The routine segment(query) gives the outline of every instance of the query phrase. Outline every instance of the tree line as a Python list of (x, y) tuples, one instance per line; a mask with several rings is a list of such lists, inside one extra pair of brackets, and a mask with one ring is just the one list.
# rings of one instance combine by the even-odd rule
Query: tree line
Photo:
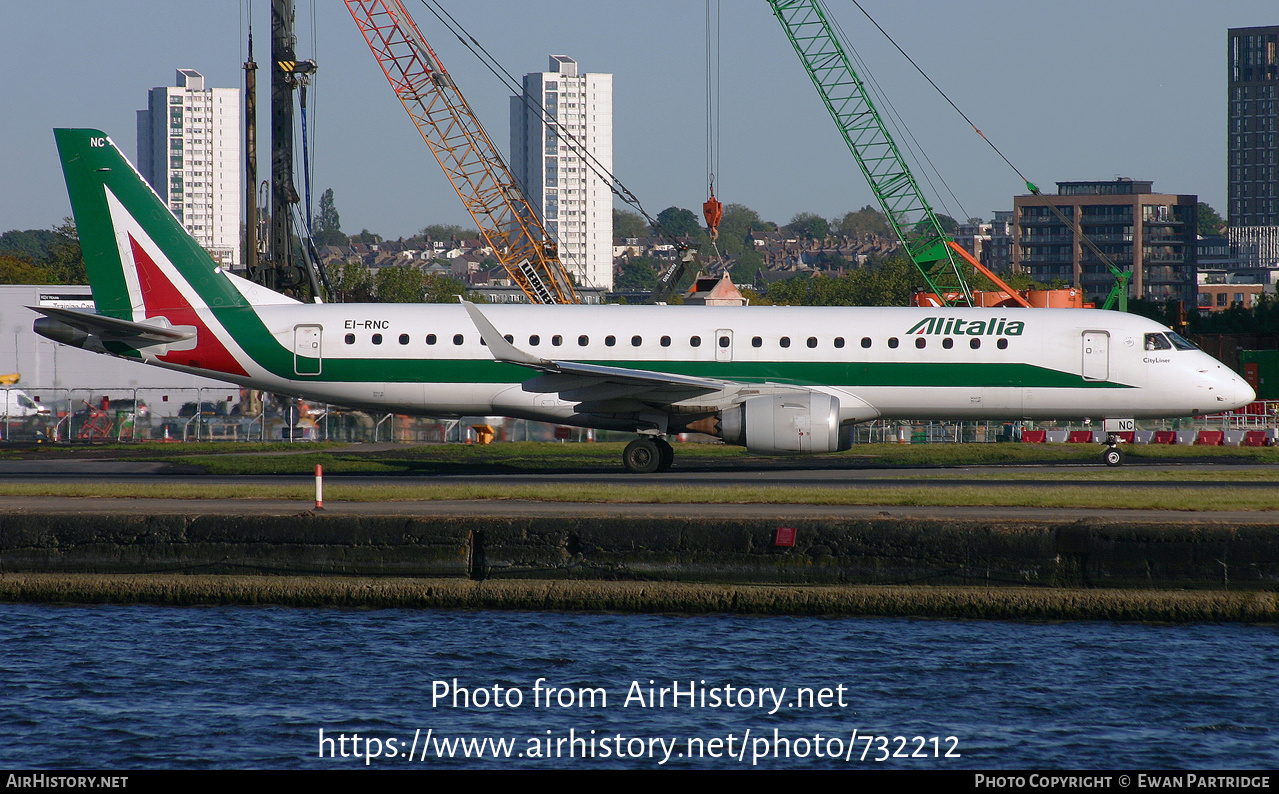
[(0, 235), (0, 283), (51, 285), (88, 284), (87, 275), (74, 220), (69, 216), (51, 230), (10, 230)]

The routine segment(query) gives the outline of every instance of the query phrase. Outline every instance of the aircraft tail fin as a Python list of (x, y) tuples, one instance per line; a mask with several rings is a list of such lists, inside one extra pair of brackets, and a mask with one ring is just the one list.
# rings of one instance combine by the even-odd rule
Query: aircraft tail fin
[(204, 308), (240, 308), (262, 303), (292, 302), (289, 298), (256, 286), (247, 290), (244, 280), (231, 278), (184, 228), (181, 222), (108, 137), (100, 131), (89, 129), (56, 129), (55, 136), (98, 314), (138, 322), (147, 318)]

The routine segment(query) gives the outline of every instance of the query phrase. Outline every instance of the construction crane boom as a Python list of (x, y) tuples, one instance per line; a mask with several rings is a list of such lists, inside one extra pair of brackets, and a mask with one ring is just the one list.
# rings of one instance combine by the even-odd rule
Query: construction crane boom
[(470, 213), (484, 239), (513, 280), (533, 303), (573, 304), (581, 302), (558, 257), (555, 244), (449, 74), (398, 0), (345, 0), (348, 9), (395, 92)]
[(923, 276), (931, 292), (945, 305), (973, 305), (973, 292), (964, 273), (964, 263), (975, 268), (1020, 303), (1029, 306), (1019, 294), (958, 246), (942, 227), (918, 185), (831, 26), (819, 0), (767, 0), (777, 17), (908, 255)]

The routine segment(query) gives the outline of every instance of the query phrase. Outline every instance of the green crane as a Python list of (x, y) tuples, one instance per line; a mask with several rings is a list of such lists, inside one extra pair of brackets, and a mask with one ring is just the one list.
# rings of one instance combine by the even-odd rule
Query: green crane
[(941, 227), (844, 50), (835, 35), (819, 0), (768, 0), (772, 8), (897, 235), (931, 290), (945, 305), (973, 305), (973, 294), (961, 263), (972, 265), (1025, 306), (1021, 296), (969, 256)]

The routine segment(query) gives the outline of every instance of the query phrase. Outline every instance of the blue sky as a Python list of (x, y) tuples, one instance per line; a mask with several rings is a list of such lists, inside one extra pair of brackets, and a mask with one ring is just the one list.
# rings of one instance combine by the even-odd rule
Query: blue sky
[[(1229, 27), (1279, 24), (1279, 7), (1271, 0), (1013, 2), (1009, 0), (861, 0), (866, 9), (1030, 179), (1049, 192), (1056, 181), (1128, 177), (1153, 180), (1156, 191), (1197, 194), (1222, 212), (1225, 208), (1226, 40)], [(135, 118), (152, 86), (171, 84), (176, 68), (194, 68), (218, 87), (242, 86), (247, 0), (70, 2), (4, 3), (0, 13), (0, 229), (49, 228), (70, 212), (50, 131), (55, 126), (92, 126), (108, 131), (130, 158), (136, 153)], [(697, 209), (706, 193), (704, 3), (697, 0), (443, 0), (447, 8), (513, 74), (544, 70), (549, 53), (574, 56), (585, 71), (614, 73), (614, 170), (653, 215), (670, 205)], [(721, 34), (721, 150), (717, 192), (722, 201), (743, 203), (781, 224), (802, 210), (834, 217), (874, 201), (779, 26), (762, 0), (723, 0)], [(297, 0), (299, 55), (320, 62), (310, 105), (315, 139), (315, 191), (333, 187), (344, 231), (372, 230), (396, 238), (430, 223), (473, 224), (387, 84), (344, 6), (335, 0)], [(851, 41), (957, 198), (937, 203), (947, 214), (989, 216), (1024, 190), (1017, 177), (845, 0), (826, 0)], [(507, 90), (414, 0), (405, 0), (408, 8), (500, 148), (507, 147)], [(260, 65), (269, 58), (268, 0), (253, 0), (255, 55)], [(267, 150), (265, 118), (259, 148)]]

